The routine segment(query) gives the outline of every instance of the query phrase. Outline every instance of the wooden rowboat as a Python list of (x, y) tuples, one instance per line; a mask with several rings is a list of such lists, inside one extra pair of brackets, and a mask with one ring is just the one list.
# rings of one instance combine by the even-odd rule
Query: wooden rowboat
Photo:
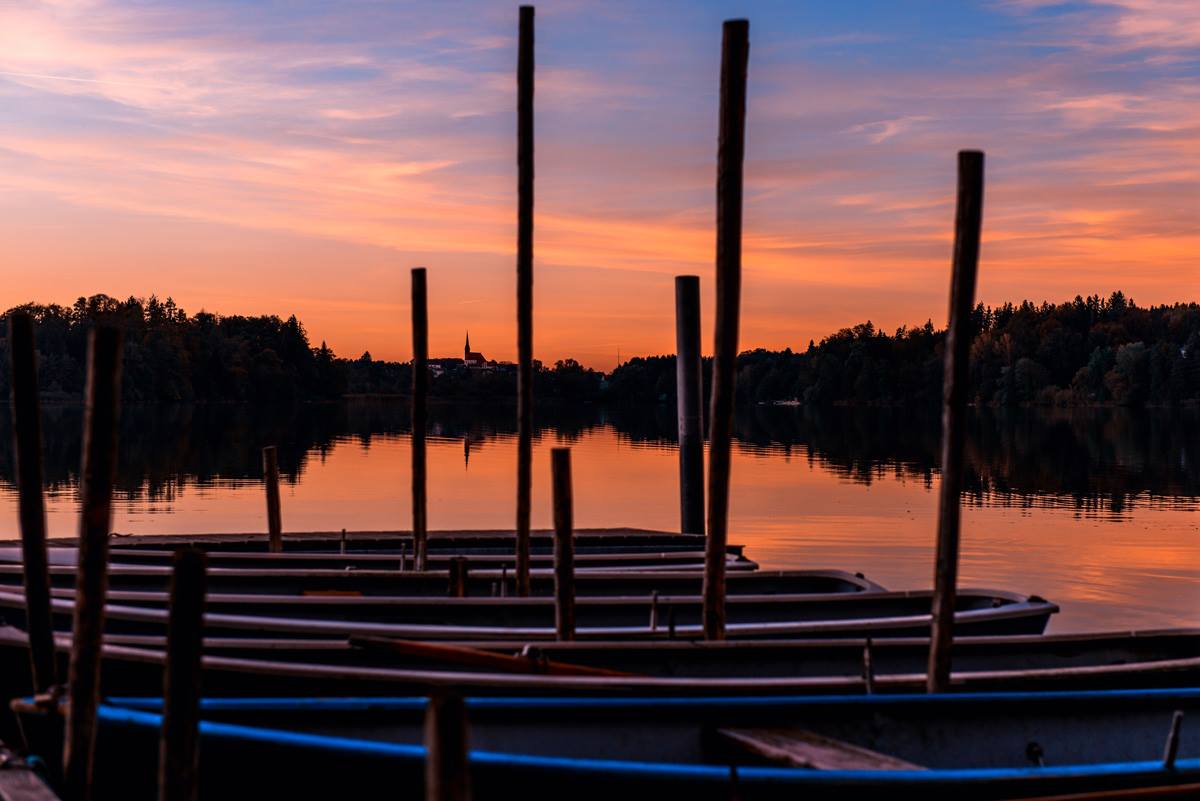
[[(511, 641), (413, 642), (385, 638), (321, 639), (233, 637), (205, 637), (203, 650), (207, 655), (252, 660), (425, 670), (475, 670), (475, 663), (455, 651), (490, 654), (512, 661), (501, 669), (490, 665), (482, 670), (538, 674), (550, 672), (543, 665), (568, 666), (642, 677), (748, 679), (829, 677), (859, 677), (864, 671), (865, 654), (875, 677), (922, 673), (926, 668), (930, 643), (925, 638), (748, 640), (744, 641), (683, 641), (679, 640), (546, 642), (528, 645)], [(1180, 682), (1200, 683), (1200, 675), (1188, 672), (1200, 657), (1200, 628), (1149, 631), (955, 638), (953, 654), (955, 669), (965, 674), (1000, 671), (1156, 667), (1145, 680), (1181, 686)], [(106, 634), (107, 644), (164, 652), (167, 639), (161, 635)], [(60, 635), (64, 649), (70, 644), (65, 635)]]
[[(238, 551), (210, 551), (208, 555), (209, 567), (337, 569), (387, 569), (403, 571), (412, 569), (412, 551), (404, 553), (359, 553), (285, 552), (276, 554)], [(580, 572), (599, 570), (687, 570), (702, 571), (704, 561), (704, 550), (664, 550), (656, 551), (583, 553), (576, 555), (576, 570)], [(467, 560), (469, 571), (513, 569), (516, 557), (509, 553), (469, 553), (460, 555), (437, 553), (429, 555), (428, 569), (445, 573), (450, 559), (459, 556)], [(113, 550), (110, 556), (111, 564), (170, 566), (176, 551), (161, 549)], [(76, 548), (55, 547), (48, 549), (49, 564), (71, 566), (78, 562)], [(759, 565), (743, 556), (731, 554), (727, 558), (727, 571), (755, 570)], [(549, 570), (553, 564), (552, 553), (531, 554), (531, 565), (536, 569)], [(0, 562), (17, 563), (21, 561), (20, 547), (0, 548)]]
[[(671, 793), (692, 799), (770, 799), (904, 796), (937, 799), (989, 799), (1194, 785), (1200, 781), (1200, 740), (1176, 729), (1177, 712), (1186, 720), (1200, 712), (1200, 689), (940, 695), (766, 697), (754, 699), (468, 699), (471, 780), (476, 798), (613, 798), (617, 793), (648, 797)], [(208, 699), (202, 701), (201, 791), (205, 797), (227, 799), (278, 797), (297, 799), (340, 797), (352, 776), (355, 799), (391, 798), (400, 786), (419, 796), (426, 754), (421, 744), (426, 702), (421, 698), (325, 699)], [(94, 791), (99, 797), (152, 798), (159, 731), (159, 699), (113, 699), (101, 708)], [(22, 721), (36, 751), (52, 765), (62, 740), (59, 715), (26, 710)]]
[[(846, 694), (918, 692), (924, 689), (924, 666), (919, 656), (928, 654), (928, 640), (873, 641), (869, 684), (863, 669), (864, 641), (800, 641), (783, 644), (772, 660), (777, 669), (756, 674), (750, 661), (765, 643), (732, 644), (732, 650), (748, 660), (722, 673), (713, 666), (667, 675), (640, 675), (562, 658), (560, 653), (520, 655), (521, 651), (497, 643), (481, 649), (456, 644), (449, 648), (487, 659), (448, 658), (440, 644), (418, 643), (403, 653), (359, 650), (331, 641), (206, 639), (203, 685), (209, 693), (236, 696), (264, 695), (353, 696), (423, 694), (444, 688), (480, 696), (561, 695), (687, 697), (841, 693)], [(1193, 686), (1200, 682), (1199, 632), (1187, 634), (1118, 634), (1040, 638), (967, 638), (956, 642), (952, 690), (961, 691)], [(107, 635), (104, 647), (103, 688), (107, 695), (139, 694), (162, 684), (163, 637)], [(0, 624), (0, 673), (3, 691), (13, 696), (30, 692), (27, 640), (23, 630)], [(71, 641), (65, 634), (57, 637), (61, 673), (65, 671)], [(785, 652), (791, 652), (794, 673), (784, 672)]]
[[(702, 535), (629, 528), (581, 528), (574, 532), (575, 547), (581, 551), (631, 552), (638, 550), (704, 550), (706, 538)], [(326, 531), (322, 532), (285, 532), (282, 542), (284, 551), (337, 553), (343, 551), (351, 553), (406, 550), (412, 554), (413, 542), (411, 531)], [(143, 550), (170, 550), (187, 545), (207, 550), (267, 552), (268, 536), (262, 532), (152, 535), (130, 535), (114, 534), (111, 545), (114, 551)], [(430, 552), (496, 552), (511, 553), (516, 545), (512, 530), (455, 530), (427, 532), (427, 547)], [(531, 551), (552, 551), (554, 533), (546, 528), (530, 532)], [(75, 541), (66, 537), (50, 541), (52, 545), (74, 546)], [(743, 545), (728, 545), (729, 553), (741, 554)]]
[[(449, 579), (443, 573), (365, 569), (216, 568), (207, 571), (207, 585), (211, 593), (258, 593), (276, 595), (388, 595), (446, 597)], [(728, 573), (726, 586), (728, 595), (765, 595), (879, 592), (885, 588), (857, 574), (834, 570), (759, 570)], [(703, 577), (699, 572), (614, 570), (579, 573), (574, 580), (577, 596), (650, 596), (654, 591), (662, 595), (700, 595)], [(113, 564), (109, 569), (109, 584), (114, 590), (167, 591), (173, 571), (165, 566)], [(467, 574), (466, 595), (470, 597), (493, 596), (513, 594), (513, 572), (492, 569)], [(75, 585), (76, 567), (61, 564), (50, 566), (52, 587), (71, 588)], [(22, 586), (24, 580), (23, 565), (0, 563), (0, 588)], [(534, 596), (551, 596), (554, 584), (552, 571), (535, 571), (531, 578), (531, 591)]]
[[(319, 596), (314, 597), (211, 594), (207, 597), (205, 623), (208, 634), (259, 635), (268, 632), (301, 636), (341, 637), (371, 635), (419, 639), (495, 639), (531, 641), (555, 639), (553, 599), (540, 598), (410, 598)], [(924, 636), (929, 630), (930, 591), (794, 596), (737, 596), (727, 599), (727, 636), (731, 639), (795, 637)], [(576, 599), (577, 639), (642, 639), (693, 638), (701, 636), (699, 597), (606, 597)], [(1043, 599), (1004, 591), (963, 589), (959, 593), (955, 627), (959, 634), (1041, 634), (1057, 606)], [(165, 622), (166, 594), (116, 591), (109, 593), (108, 631), (126, 633), (160, 633)], [(24, 608), (24, 596), (0, 591), (0, 610), (16, 623)], [(53, 600), (58, 625), (69, 626), (72, 601), (63, 596)], [(55, 590), (55, 596), (72, 592)]]

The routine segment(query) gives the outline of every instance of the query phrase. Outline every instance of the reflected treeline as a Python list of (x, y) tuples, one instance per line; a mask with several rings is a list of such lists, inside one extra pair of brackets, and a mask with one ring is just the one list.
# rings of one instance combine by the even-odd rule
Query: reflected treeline
[[(1200, 410), (1063, 409), (981, 409), (971, 411), (967, 449), (969, 498), (976, 503), (1025, 505), (1068, 504), (1087, 512), (1117, 513), (1143, 503), (1194, 501), (1200, 496)], [(128, 405), (122, 412), (117, 490), (122, 497), (170, 502), (179, 486), (260, 478), (262, 446), (277, 445), (282, 476), (290, 483), (301, 479), (311, 458), (319, 460), (340, 442), (354, 442), (369, 448), (373, 440), (409, 433), (409, 410), (402, 401), (365, 399), (341, 403), (267, 407), (243, 405)], [(889, 477), (933, 483), (939, 464), (940, 420), (937, 414), (915, 410), (760, 406), (742, 410), (736, 421), (737, 448), (768, 458), (803, 458), (850, 481), (867, 484)], [(594, 429), (607, 429), (635, 444), (672, 446), (677, 434), (673, 407), (661, 405), (638, 409), (579, 405), (538, 409), (538, 436), (570, 444)], [(515, 434), (515, 415), (511, 405), (446, 405), (431, 407), (430, 437), (463, 441), (464, 455)], [(71, 491), (77, 485), (83, 408), (73, 405), (49, 405), (44, 408), (45, 472), (50, 491)], [(10, 437), (0, 435), (0, 481), (11, 484), (14, 470)], [(8, 406), (0, 404), (0, 424), (7, 433), (11, 424)]]
[[(1200, 410), (1056, 409), (1015, 409), (973, 408), (969, 417), (965, 489), (974, 503), (1025, 505), (1070, 505), (1082, 511), (1118, 513), (1138, 503), (1194, 501), (1200, 496)], [(737, 431), (745, 447), (776, 453), (780, 448), (796, 452), (847, 479), (868, 484), (888, 475), (932, 483), (940, 464), (940, 417), (936, 414), (893, 409), (809, 408), (758, 407), (739, 417)]]

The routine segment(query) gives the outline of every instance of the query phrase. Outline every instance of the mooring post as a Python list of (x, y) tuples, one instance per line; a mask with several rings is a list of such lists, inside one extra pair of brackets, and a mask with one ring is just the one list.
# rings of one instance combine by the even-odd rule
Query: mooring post
[(942, 470), (938, 509), (937, 551), (935, 569), (930, 652), (928, 663), (927, 689), (930, 693), (947, 691), (950, 681), (960, 535), (960, 496), (964, 466), (965, 418), (969, 376), (969, 354), (974, 332), (971, 328), (980, 244), (984, 177), (984, 153), (977, 151), (961, 151), (958, 155), (958, 184), (948, 330), (945, 343), (943, 394)]
[(412, 331), (413, 358), (412, 363), (411, 452), (412, 492), (412, 521), (415, 569), (420, 572), (426, 570), (427, 532), (426, 452), (428, 366), (428, 332), (427, 281), (425, 268), (413, 268), (411, 283)]
[(701, 329), (700, 320), (700, 279), (696, 276), (676, 276), (675, 281), (676, 321), (676, 352), (677, 406), (680, 474), (681, 533), (704, 535), (704, 502), (703, 385), (700, 346)]
[(439, 694), (430, 697), (427, 706), (424, 735), (426, 752), (425, 791), (426, 801), (469, 801), (471, 794), (467, 717), (464, 700), (460, 696)]
[(1179, 746), (1179, 741), (1184, 714), (1182, 710), (1174, 710), (1169, 728), (1167, 740), (1164, 747), (1163, 768), (1172, 771), (1175, 767)]
[(873, 647), (872, 639), (869, 635), (865, 640), (862, 657), (862, 674), (864, 682), (864, 689), (867, 694), (873, 694), (875, 690), (875, 675), (873, 662), (872, 645)]
[(277, 448), (273, 446), (265, 446), (262, 451), (266, 494), (269, 540), (268, 545), (270, 553), (281, 553), (283, 549), (279, 485), (279, 476), (277, 456)]
[(464, 556), (456, 556), (449, 559), (448, 572), (448, 597), (458, 598), (467, 597), (468, 559)]
[(199, 718), (201, 690), (203, 626), (203, 610), (205, 598), (207, 557), (200, 548), (188, 547), (176, 551), (171, 589), (163, 695), (164, 701), (159, 764), (159, 801), (196, 801), (198, 786)]
[(82, 502), (73, 622), (73, 643), (69, 666), (69, 680), (63, 760), (64, 787), (68, 801), (87, 801), (90, 795), (100, 684), (100, 672), (107, 589), (107, 567), (112, 508), (111, 495), (115, 477), (122, 354), (122, 333), (112, 325), (96, 324), (89, 337), (87, 383), (86, 387), (80, 492)]
[(554, 448), (551, 452), (554, 534), (555, 617), (556, 623), (556, 638), (561, 641), (570, 641), (575, 639), (575, 605), (572, 478), (571, 473), (571, 453), (569, 448)]
[(530, 533), (532, 478), (533, 344), (533, 204), (534, 158), (533, 104), (534, 82), (534, 7), (521, 5), (519, 12), (518, 89), (517, 95), (518, 115), (518, 208), (517, 287), (518, 342), (517, 407), (518, 426), (517, 505), (515, 541), (516, 557), (516, 595), (523, 597), (530, 595)]
[(30, 648), (31, 673), (34, 693), (42, 693), (57, 683), (57, 667), (53, 634), (50, 585), (46, 539), (43, 486), (41, 426), (37, 374), (37, 365), (33, 318), (28, 313), (16, 312), (9, 317), (9, 346), (11, 358), (12, 412), (13, 437), (18, 495), (19, 524), (21, 533), (26, 607), (26, 625)]
[(748, 20), (730, 20), (723, 25), (717, 182), (717, 234), (715, 339), (710, 421), (708, 524), (703, 592), (703, 626), (706, 639), (721, 640), (725, 638), (725, 576), (734, 398), (740, 304), (744, 139), (748, 50)]

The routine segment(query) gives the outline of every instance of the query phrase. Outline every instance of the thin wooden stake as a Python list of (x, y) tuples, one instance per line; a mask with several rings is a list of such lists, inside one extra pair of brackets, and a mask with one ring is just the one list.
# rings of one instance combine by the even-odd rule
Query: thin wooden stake
[(873, 694), (875, 689), (875, 677), (872, 648), (873, 645), (871, 637), (867, 637), (865, 641), (862, 658), (862, 671), (864, 682), (865, 692), (868, 694)]
[(1164, 750), (1163, 764), (1163, 768), (1169, 770), (1174, 770), (1179, 747), (1181, 727), (1183, 720), (1184, 714), (1182, 710), (1176, 710), (1173, 714)]
[(202, 664), (203, 616), (206, 587), (207, 555), (199, 548), (187, 547), (175, 553), (167, 636), (166, 666), (164, 680), (163, 725), (160, 744), (159, 781), (159, 801), (194, 801), (198, 796), (199, 717), (200, 709)]
[(533, 107), (534, 81), (534, 7), (521, 5), (519, 12), (518, 95), (518, 223), (517, 270), (518, 360), (517, 388), (518, 446), (516, 535), (516, 595), (522, 597), (530, 595), (530, 538), (532, 481), (533, 343), (533, 214), (534, 150)]
[(425, 268), (414, 268), (412, 272), (411, 289), (413, 358), (412, 362), (411, 455), (412, 490), (412, 521), (415, 569), (423, 572), (426, 568), (427, 532), (426, 450), (428, 366), (428, 332), (427, 281)]
[(555, 613), (556, 623), (556, 638), (561, 641), (570, 641), (575, 639), (575, 603), (573, 517), (573, 498), (571, 468), (571, 453), (569, 448), (555, 448), (551, 450), (554, 532)]
[(458, 556), (449, 559), (448, 580), (448, 597), (457, 598), (467, 597), (468, 559), (464, 556)]
[(31, 667), (34, 693), (43, 693), (58, 682), (52, 623), (50, 581), (46, 539), (43, 485), (41, 421), (38, 390), (34, 322), (30, 314), (18, 312), (9, 317), (9, 344), (11, 363), (13, 437), (18, 494), (19, 523), (21, 532), (26, 606), (26, 624), (30, 646)]
[(705, 531), (703, 413), (703, 388), (700, 343), (701, 334), (700, 315), (700, 279), (696, 276), (677, 276), (675, 280), (676, 320), (676, 351), (677, 407), (680, 471), (681, 533), (704, 535)]
[(942, 474), (939, 497), (937, 547), (927, 688), (929, 692), (943, 692), (949, 688), (951, 672), (953, 633), (960, 537), (960, 495), (964, 468), (965, 418), (969, 376), (969, 355), (973, 334), (971, 327), (980, 243), (984, 176), (984, 153), (977, 151), (961, 151), (958, 155), (958, 188), (948, 330), (945, 345), (943, 400)]
[(82, 504), (73, 623), (73, 641), (69, 669), (69, 682), (63, 760), (64, 788), (68, 801), (87, 801), (90, 796), (100, 685), (101, 651), (107, 589), (107, 566), (112, 507), (112, 490), (115, 479), (122, 354), (122, 335), (120, 330), (109, 325), (97, 324), (90, 333), (80, 486)]
[(740, 302), (744, 139), (748, 50), (748, 22), (744, 20), (725, 21), (723, 29), (717, 183), (717, 227), (715, 343), (710, 422), (708, 529), (703, 587), (703, 626), (706, 639), (721, 640), (725, 639), (725, 577), (732, 435)]
[(268, 544), (270, 553), (281, 553), (283, 549), (277, 450), (275, 446), (268, 446), (263, 448), (263, 459), (267, 509), (269, 540)]
[(429, 698), (426, 714), (424, 735), (426, 752), (425, 793), (426, 801), (468, 801), (472, 796), (470, 774), (467, 715), (464, 701), (460, 696), (446, 695), (436, 695)]

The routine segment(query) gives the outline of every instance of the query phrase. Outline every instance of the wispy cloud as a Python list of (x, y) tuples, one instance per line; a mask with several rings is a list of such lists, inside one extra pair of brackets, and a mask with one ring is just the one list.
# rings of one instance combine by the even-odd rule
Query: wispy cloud
[[(15, 0), (0, 7), (0, 187), (11, 212), (0, 219), (0, 234), (28, 268), (7, 283), (8, 302), (88, 291), (175, 293), (197, 307), (298, 312), (314, 334), (349, 353), (402, 354), (399, 318), (380, 343), (380, 322), (355, 313), (355, 304), (402, 304), (409, 261), (430, 265), (435, 348), (455, 348), (463, 322), (500, 358), (511, 357), (515, 171), (515, 15), (511, 7), (490, 2), (286, 4)], [(1143, 301), (1174, 299), (1194, 273), (1198, 234), (1191, 198), (1200, 197), (1200, 5), (1188, 0), (947, 2), (936, 27), (884, 2), (861, 14), (762, 2), (741, 9), (752, 19), (746, 215), (746, 344), (793, 345), (868, 316), (885, 327), (942, 315), (950, 240), (954, 150), (980, 146), (990, 154), (982, 294), (989, 301), (1127, 289)], [(630, 351), (670, 351), (671, 274), (711, 272), (719, 8), (615, 2), (557, 4), (538, 13), (537, 228), (539, 356), (550, 360), (619, 340)]]

